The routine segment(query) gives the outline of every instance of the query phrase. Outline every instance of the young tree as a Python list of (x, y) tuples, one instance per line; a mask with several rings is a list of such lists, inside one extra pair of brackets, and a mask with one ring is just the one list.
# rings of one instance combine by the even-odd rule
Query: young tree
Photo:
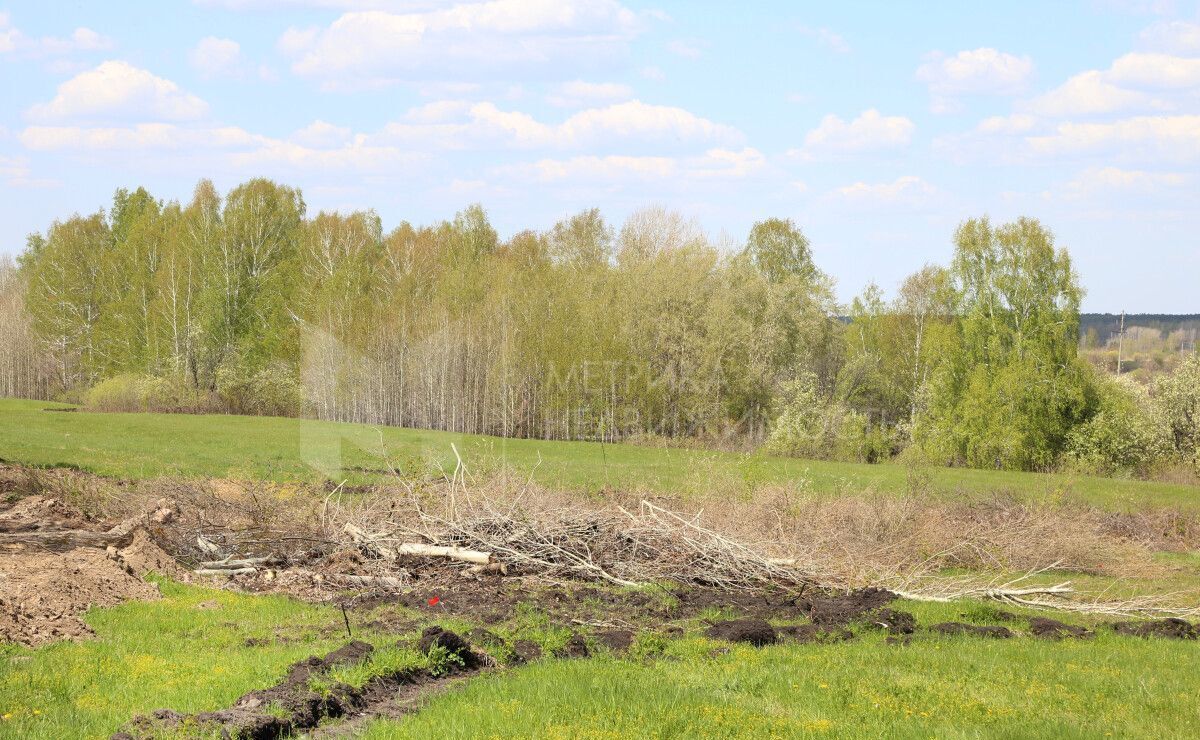
[(1052, 234), (1033, 219), (1024, 218), (995, 228), (986, 218), (965, 221), (955, 234), (956, 251), (951, 273), (957, 321), (957, 341), (933, 384), (930, 404), (919, 425), (923, 446), (946, 459), (979, 467), (1044, 469), (1052, 465), (1064, 448), (1069, 429), (1088, 416), (1094, 398), (1085, 368), (1078, 358), (1079, 304), (1082, 292), (1066, 250), (1055, 248)]

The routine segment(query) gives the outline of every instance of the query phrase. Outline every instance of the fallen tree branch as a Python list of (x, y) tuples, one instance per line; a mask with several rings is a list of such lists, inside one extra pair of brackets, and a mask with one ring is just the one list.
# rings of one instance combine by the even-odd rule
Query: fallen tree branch
[(0, 533), (0, 546), (11, 545), (34, 545), (53, 552), (61, 552), (78, 547), (91, 547), (103, 549), (110, 547), (122, 548), (130, 544), (136, 531), (151, 524), (165, 524), (176, 516), (176, 507), (161, 500), (157, 508), (123, 521), (106, 531), (74, 530), (11, 532)]

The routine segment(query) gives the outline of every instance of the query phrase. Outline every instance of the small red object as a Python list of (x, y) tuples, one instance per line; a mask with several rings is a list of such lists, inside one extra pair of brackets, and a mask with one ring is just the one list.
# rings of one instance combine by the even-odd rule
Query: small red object
[(436, 606), (440, 602), (440, 598), (436, 596), (429, 598), (427, 603), (431, 606)]

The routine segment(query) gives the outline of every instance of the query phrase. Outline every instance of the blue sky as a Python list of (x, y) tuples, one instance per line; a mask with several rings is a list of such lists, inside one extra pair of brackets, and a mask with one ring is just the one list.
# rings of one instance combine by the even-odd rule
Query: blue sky
[(252, 176), (268, 176), (302, 188), (310, 210), (375, 208), (387, 227), (445, 219), (470, 202), (482, 202), (501, 233), (548, 226), (576, 210), (598, 205), (616, 225), (640, 206), (663, 205), (695, 218), (717, 240), (740, 241), (754, 221), (771, 215), (793, 218), (809, 233), (819, 265), (836, 278), (844, 301), (872, 280), (888, 291), (924, 263), (948, 261), (955, 224), (970, 216), (1037, 216), (1069, 247), (1087, 290), (1086, 311), (1200, 312), (1200, 4), (1193, 0), (1084, 0), (1080, 2), (643, 3), (632, 0), (498, 0), (468, 4), (433, 0), (197, 0), (193, 2), (0, 2), (0, 252), (18, 253), (28, 232), (44, 230), (53, 219), (106, 206), (115, 187), (145, 185), (160, 198), (186, 200), (198, 178), (211, 177), (222, 191)]

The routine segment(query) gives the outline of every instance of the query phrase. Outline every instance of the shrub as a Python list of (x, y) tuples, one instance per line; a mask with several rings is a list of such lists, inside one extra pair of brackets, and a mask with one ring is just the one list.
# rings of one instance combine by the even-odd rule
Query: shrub
[(816, 375), (807, 372), (802, 374), (785, 388), (784, 395), (787, 400), (764, 445), (764, 451), (774, 455), (875, 462), (891, 455), (894, 444), (893, 433), (881, 427), (871, 425), (866, 416), (851, 409), (842, 402), (824, 397), (818, 389)]
[(121, 374), (100, 382), (83, 394), (82, 403), (89, 410), (107, 412), (181, 412), (196, 413), (215, 410), (216, 402), (207, 394), (171, 378), (139, 374)]
[(1152, 392), (1155, 406), (1161, 416), (1171, 446), (1181, 458), (1200, 472), (1200, 355), (1193, 354), (1180, 364), (1171, 374), (1157, 377)]
[(298, 416), (303, 407), (304, 394), (300, 381), (295, 372), (285, 362), (275, 361), (255, 371), (240, 363), (223, 366), (216, 372), (217, 393), (230, 412), (239, 414), (278, 416)]
[(1130, 473), (1145, 475), (1172, 451), (1165, 424), (1145, 389), (1133, 381), (1123, 377), (1108, 377), (1098, 381), (1096, 388), (1098, 395), (1097, 409), (1090, 419), (1072, 430), (1068, 435), (1067, 448), (1067, 461), (1087, 471), (1103, 474)]

